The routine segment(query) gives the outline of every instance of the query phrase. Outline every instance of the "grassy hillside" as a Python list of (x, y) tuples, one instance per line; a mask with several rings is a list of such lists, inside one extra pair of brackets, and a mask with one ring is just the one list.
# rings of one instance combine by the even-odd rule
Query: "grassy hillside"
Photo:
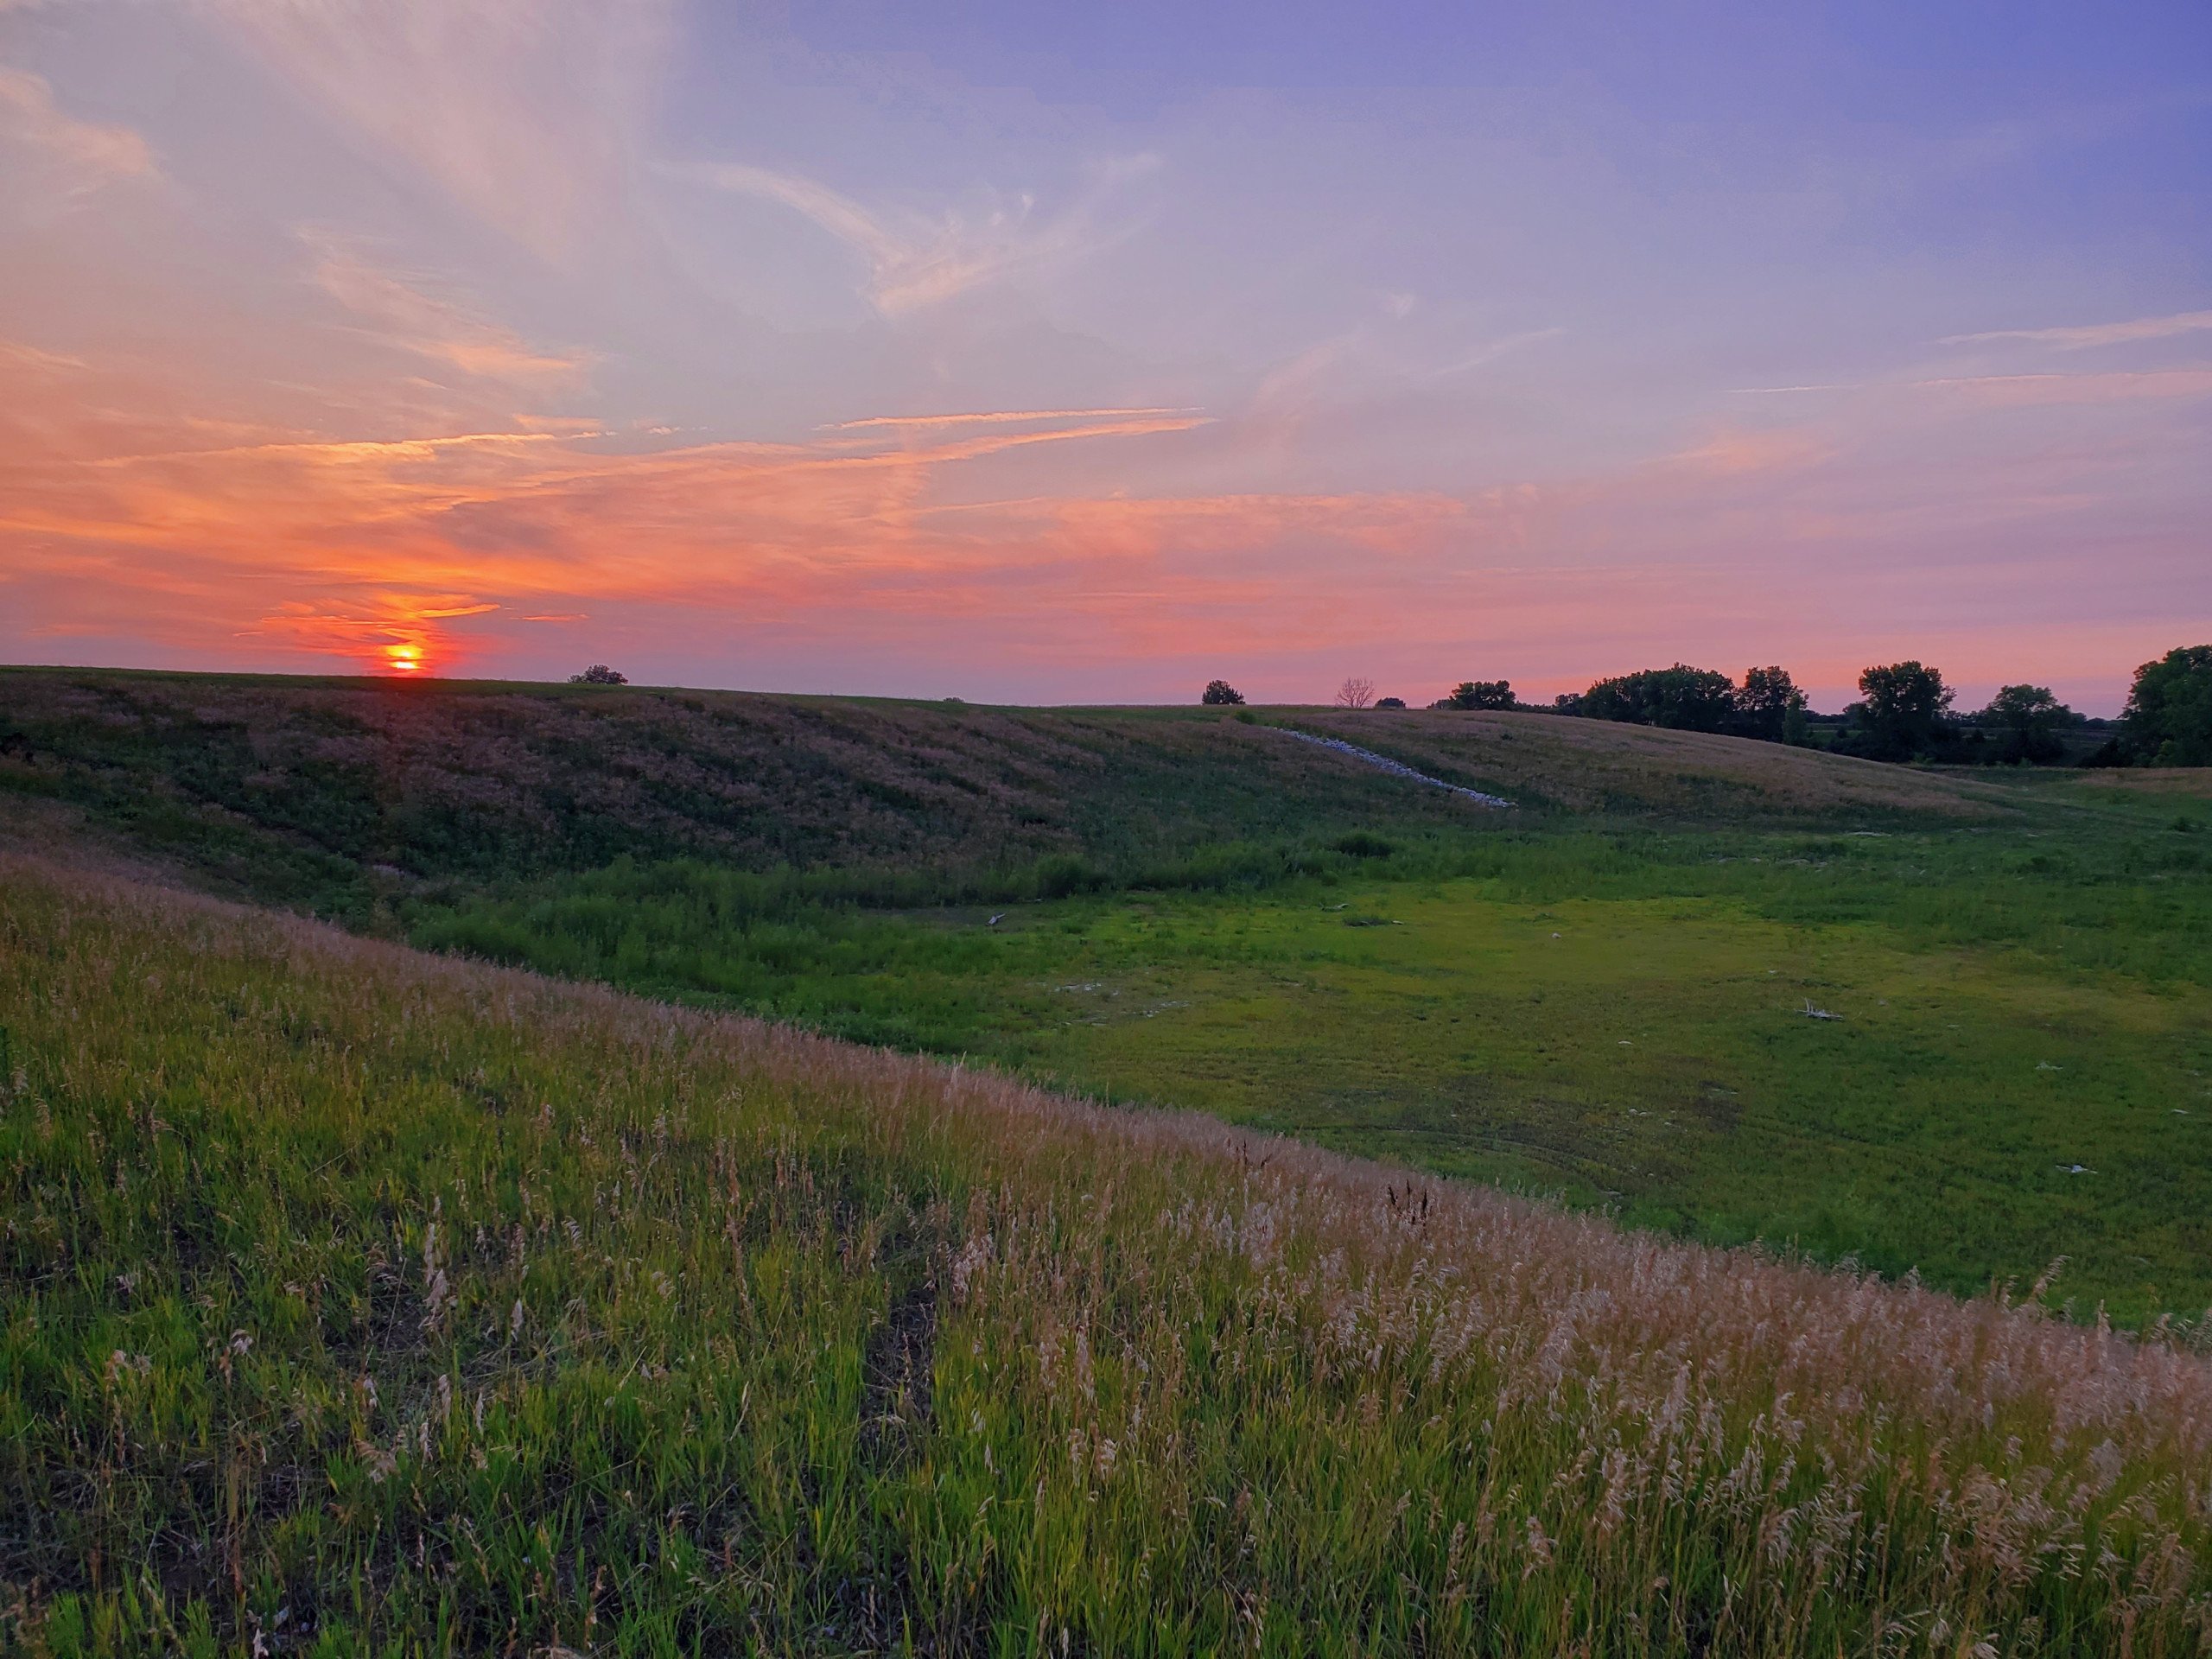
[(1511, 798), (1529, 813), (1596, 809), (1705, 815), (1989, 811), (1989, 791), (1874, 765), (1732, 741), (1535, 716), (1254, 711), (1249, 724), (1217, 709), (1020, 709), (639, 689), (0, 669), (0, 796), (64, 804), (134, 849), (178, 861), (243, 893), (356, 918), (428, 882), (484, 880), (690, 855), (755, 873), (782, 866), (903, 873), (913, 891), (1033, 892), (1040, 860), (1076, 861), (1103, 875), (1138, 878), (1222, 847), (1312, 848), (1362, 827), (1451, 837), (1491, 827), (1483, 810), (1441, 792), (1386, 779), (1348, 757), (1282, 736), (1273, 722), (1378, 742), (1449, 779)]
[[(251, 893), (339, 910), (439, 880), (467, 881), (690, 855), (752, 872), (783, 866), (906, 872), (944, 883), (1017, 875), (1055, 854), (1124, 868), (1218, 843), (1351, 827), (1372, 810), (1372, 777), (1350, 760), (1231, 721), (1154, 711), (1055, 712), (598, 688), (282, 680), (21, 671), (0, 673), (0, 786), (78, 806), (139, 847), (184, 860)], [(1438, 792), (1405, 790), (1393, 808), (1408, 823), (1447, 826), (1461, 818)]]
[[(0, 793), (25, 837), (151, 861), (220, 889), (304, 906), (394, 938), (914, 1050), (984, 1059), (1037, 1081), (1118, 1100), (1191, 1107), (1339, 1149), (1548, 1194), (1712, 1243), (1763, 1239), (1962, 1292), (2035, 1279), (2063, 1257), (2052, 1299), (2082, 1319), (2196, 1315), (2212, 1294), (2212, 859), (2188, 775), (1953, 777), (1725, 739), (1543, 716), (1303, 710), (1011, 710), (702, 693), (24, 671), (0, 672)], [(1522, 805), (1490, 810), (1295, 740), (1268, 723), (1351, 740)]]
[(1616, 1232), (1602, 1224), (1184, 1118), (1097, 1110), (981, 1074), (362, 941), (308, 925), (12, 861), (0, 867), (0, 1645), (34, 1654), (731, 1652), (2183, 1656), (2212, 1633), (2212, 1366), (2190, 1352), (2012, 1309)]

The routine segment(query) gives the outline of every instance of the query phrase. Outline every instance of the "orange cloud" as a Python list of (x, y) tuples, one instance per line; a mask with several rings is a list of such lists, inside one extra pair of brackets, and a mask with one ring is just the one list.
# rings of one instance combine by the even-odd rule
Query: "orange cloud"
[(58, 426), (0, 463), (0, 531), (16, 575), (44, 578), (49, 595), (83, 589), (97, 570), (147, 565), (167, 595), (154, 628), (232, 635), (277, 648), (394, 667), (397, 645), (414, 662), (455, 664), (485, 648), (497, 613), (568, 620), (610, 606), (659, 606), (805, 627), (810, 613), (855, 632), (906, 630), (927, 617), (976, 616), (1011, 601), (1044, 637), (1096, 632), (1106, 613), (1118, 639), (1158, 638), (1160, 584), (1176, 588), (1178, 607), (1233, 605), (1228, 562), (1249, 560), (1302, 540), (1332, 586), (1351, 586), (1357, 563), (1412, 547), (1462, 513), (1448, 498), (1380, 495), (1223, 496), (1169, 500), (957, 499), (946, 481), (1046, 445), (1080, 446), (1171, 435), (1205, 423), (1195, 412), (1147, 410), (1021, 411), (1019, 419), (882, 420), (804, 445), (726, 442), (638, 450), (617, 448), (598, 431), (474, 431), (395, 440), (297, 440), (192, 447), (187, 429), (124, 454), (73, 454), (105, 435)]
[[(1220, 463), (1199, 411), (1147, 406), (865, 417), (798, 442), (686, 442), (550, 414), (378, 436), (298, 431), (232, 406), (208, 411), (156, 375), (25, 347), (0, 348), (0, 571), (16, 637), (127, 641), (207, 664), (337, 659), (382, 672), (465, 672), (487, 662), (538, 663), (549, 644), (728, 664), (814, 662), (830, 683), (860, 664), (908, 664), (890, 674), (994, 673), (1042, 690), (1089, 673), (1140, 687), (1150, 665), (1219, 660), (1263, 696), (1306, 690), (1304, 663), (1391, 671), (1402, 695), (1499, 671), (1545, 690), (1644, 661), (1847, 660), (1906, 650), (1897, 618), (1933, 638), (1942, 614), (1983, 618), (1989, 574), (1965, 561), (1938, 572), (1866, 550), (1948, 540), (1962, 524), (2032, 525), (2094, 504), (2093, 474), (2053, 469), (2048, 453), (1964, 478), (1918, 435), (1974, 416), (1925, 396), (1891, 404), (1917, 422), (1870, 492), (1866, 458), (1837, 423), (1720, 431), (1700, 445), (1604, 474), (1465, 492), (1194, 486), (1125, 493), (1126, 482)], [(2007, 592), (2061, 591), (2063, 570), (2029, 570), (2013, 556)], [(2115, 621), (2109, 648), (2128, 657), (2140, 631)]]

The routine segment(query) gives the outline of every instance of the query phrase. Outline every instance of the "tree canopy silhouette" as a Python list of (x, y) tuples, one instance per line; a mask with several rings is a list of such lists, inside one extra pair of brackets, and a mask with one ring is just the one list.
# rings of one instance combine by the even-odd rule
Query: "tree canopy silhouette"
[(1805, 726), (1806, 694), (1797, 687), (1789, 671), (1777, 665), (1748, 668), (1740, 688), (1734, 694), (1735, 707), (1739, 718), (1738, 728), (1745, 734), (1774, 741), (1802, 741)]
[(1501, 679), (1489, 682), (1468, 681), (1460, 683), (1445, 697), (1444, 706), (1455, 709), (1513, 709), (1517, 704), (1509, 680)]
[(2177, 648), (2139, 668), (2122, 717), (2124, 735), (2134, 759), (2144, 764), (2172, 766), (2212, 766), (2212, 645)]
[(1948, 716), (1955, 693), (1945, 684), (1940, 671), (1913, 659), (1891, 664), (1870, 667), (1862, 671), (1858, 682), (1864, 701), (1853, 710), (1859, 732), (1858, 751), (1869, 758), (1899, 760), (1932, 754), (1948, 735)]
[(1973, 717), (1976, 724), (2002, 734), (1997, 760), (2042, 764), (2060, 759), (2064, 751), (2057, 734), (2062, 728), (2079, 722), (2080, 718), (2048, 688), (2023, 683), (2002, 687), (1987, 707)]
[(1712, 732), (1728, 731), (1735, 712), (1735, 687), (1727, 674), (1677, 664), (1669, 668), (1646, 670), (1598, 681), (1580, 696), (1578, 711), (1586, 716), (1673, 728)]

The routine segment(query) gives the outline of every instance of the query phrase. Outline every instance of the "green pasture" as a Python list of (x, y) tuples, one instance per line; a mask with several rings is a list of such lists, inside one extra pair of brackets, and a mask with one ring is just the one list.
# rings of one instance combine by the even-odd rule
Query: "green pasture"
[(1537, 817), (1455, 835), (1355, 836), (1309, 848), (1244, 852), (1167, 883), (1027, 903), (887, 912), (698, 864), (626, 865), (408, 909), (402, 925), (416, 942), (688, 1000), (747, 1007), (863, 1039), (976, 1057), (1111, 1099), (1189, 1106), (1333, 1147), (1546, 1193), (1706, 1240), (1767, 1243), (1967, 1292), (2037, 1278), (2062, 1256), (2058, 1298), (2126, 1321), (2202, 1311), (2212, 1294), (2212, 866), (2201, 802), (2021, 779), (2007, 814), (1984, 823), (1738, 829)]

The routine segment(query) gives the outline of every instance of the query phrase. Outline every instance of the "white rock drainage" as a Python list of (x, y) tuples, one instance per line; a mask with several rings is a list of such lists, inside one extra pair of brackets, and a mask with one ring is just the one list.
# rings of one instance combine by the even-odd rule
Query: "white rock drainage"
[(1487, 807), (1510, 808), (1516, 804), (1508, 799), (1463, 786), (1456, 785), (1421, 772), (1404, 764), (1342, 740), (1284, 728), (1274, 728), (1285, 734), (1309, 743), (1338, 751), (1386, 773), (1444, 790)]

